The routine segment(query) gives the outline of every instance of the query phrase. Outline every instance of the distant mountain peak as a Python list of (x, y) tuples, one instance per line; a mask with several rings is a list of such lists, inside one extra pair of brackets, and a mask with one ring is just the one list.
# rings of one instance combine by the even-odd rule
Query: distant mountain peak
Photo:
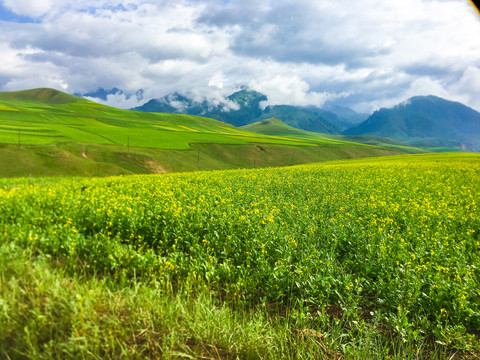
[(227, 97), (227, 99), (236, 102), (241, 105), (247, 104), (253, 102), (259, 103), (262, 101), (266, 101), (268, 100), (267, 96), (263, 94), (256, 91), (244, 89), (241, 90), (236, 92)]
[[(155, 112), (169, 112), (205, 116), (237, 126), (242, 126), (273, 117), (278, 118), (288, 125), (302, 130), (326, 133), (339, 133), (344, 129), (359, 121), (351, 121), (343, 117), (338, 117), (335, 113), (326, 111), (315, 107), (299, 107), (287, 105), (271, 105), (264, 108), (261, 103), (268, 101), (267, 96), (259, 92), (246, 88), (242, 88), (222, 100), (215, 99), (213, 103), (206, 100), (200, 103), (193, 100), (187, 96), (177, 93), (172, 93), (154, 101), (150, 101), (132, 110)], [(351, 110), (349, 116), (359, 115)]]
[(414, 96), (391, 108), (383, 108), (373, 113), (367, 120), (355, 127), (349, 129), (343, 133), (349, 135), (375, 135), (408, 142), (416, 146), (435, 147), (455, 147), (461, 149), (480, 150), (480, 113), (458, 102), (451, 101), (432, 95), (426, 96)]
[(143, 89), (137, 90), (134, 95), (132, 93), (126, 93), (122, 90), (115, 87), (111, 89), (105, 89), (98, 87), (97, 90), (85, 93), (74, 93), (75, 96), (83, 97), (87, 97), (95, 99), (100, 99), (107, 102), (109, 95), (124, 95), (128, 99), (133, 96), (137, 98), (139, 101), (143, 99)]

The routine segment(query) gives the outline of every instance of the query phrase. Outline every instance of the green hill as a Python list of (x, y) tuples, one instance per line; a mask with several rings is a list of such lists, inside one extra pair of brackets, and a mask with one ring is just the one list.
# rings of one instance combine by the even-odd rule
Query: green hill
[(110, 107), (50, 89), (37, 89), (25, 91), (0, 93), (0, 142), (24, 146), (53, 144), (61, 142), (83, 142), (110, 145), (165, 149), (189, 149), (191, 143), (211, 143), (246, 144), (260, 140), (265, 142), (298, 145), (296, 141), (281, 140), (240, 131), (231, 125), (212, 119), (195, 116), (138, 112), (119, 109)]
[(275, 136), (251, 132), (213, 119), (189, 115), (150, 113), (118, 109), (106, 106), (52, 89), (34, 89), (23, 91), (0, 93), (0, 176), (101, 175), (223, 169), (290, 165), (311, 162), (369, 156), (391, 155), (404, 152), (321, 137), (299, 136), (292, 133)]
[(358, 143), (403, 151), (407, 153), (422, 153), (428, 151), (394, 140), (373, 136), (348, 136), (323, 134), (301, 130), (288, 125), (279, 119), (275, 118), (270, 118), (242, 127), (242, 129), (261, 134), (276, 136), (280, 136), (311, 141), (317, 141), (324, 143), (328, 141), (332, 141), (338, 144), (343, 144), (347, 145), (351, 143)]
[(274, 117), (255, 122), (255, 123), (243, 126), (241, 129), (251, 132), (266, 135), (308, 141), (313, 143), (326, 144), (326, 143), (350, 146), (352, 142), (346, 142), (339, 138), (336, 139), (325, 134), (303, 130), (294, 127), (275, 117)]
[(240, 128), (252, 132), (263, 134), (272, 135), (286, 136), (291, 135), (298, 135), (303, 136), (309, 133), (307, 132), (290, 126), (278, 118), (273, 117), (263, 120), (261, 120), (252, 124), (246, 125)]
[(268, 106), (257, 120), (261, 120), (275, 117), (281, 120), (287, 124), (293, 127), (304, 130), (321, 133), (336, 134), (340, 133), (339, 129), (323, 116), (310, 110), (294, 106), (284, 105), (277, 105), (275, 106)]
[(46, 88), (39, 88), (33, 89), (20, 91), (0, 92), (0, 102), (9, 101), (21, 101), (33, 103), (39, 103), (53, 105), (65, 104), (74, 103), (84, 103), (88, 102), (88, 100), (72, 95), (54, 89)]

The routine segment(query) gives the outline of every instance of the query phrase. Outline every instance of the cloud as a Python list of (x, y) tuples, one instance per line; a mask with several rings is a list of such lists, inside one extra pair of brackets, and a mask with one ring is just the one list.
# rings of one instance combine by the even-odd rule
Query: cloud
[[(218, 4), (208, 9), (199, 19), (200, 23), (226, 28), (231, 28), (234, 35), (230, 48), (235, 53), (239, 55), (270, 59), (282, 62), (299, 62), (331, 64), (345, 63), (351, 66), (358, 66), (373, 57), (389, 51), (388, 42), (383, 40), (373, 41), (369, 38), (358, 37), (359, 27), (367, 24), (351, 25), (345, 21), (338, 22), (338, 16), (339, 6), (318, 6), (319, 2), (303, 1), (270, 1), (262, 2), (263, 6), (256, 6), (257, 2), (248, 1), (246, 7), (243, 1), (231, 1), (224, 7)], [(354, 22), (358, 15), (352, 11), (352, 18), (348, 20)], [(341, 18), (347, 17), (340, 14)]]
[(9, 9), (13, 12), (17, 14), (32, 17), (38, 17), (43, 15), (62, 2), (61, 0), (44, 0), (40, 1), (34, 0), (2, 0), (3, 5)]
[[(105, 89), (120, 88), (127, 94), (134, 94), (139, 89), (144, 89), (144, 100), (174, 92), (189, 93), (199, 99), (209, 99), (220, 104), (224, 96), (245, 85), (267, 94), (270, 104), (317, 105), (335, 103), (367, 111), (402, 100), (416, 92), (428, 93), (463, 102), (480, 110), (480, 90), (477, 85), (480, 71), (480, 48), (473, 34), (480, 33), (480, 19), (473, 7), (463, 0), (403, 0), (399, 2), (387, 2), (380, 0), (361, 0), (353, 2), (346, 0), (265, 0), (261, 2), (250, 0), (130, 0), (120, 4), (113, 0), (0, 0), (4, 7), (17, 14), (34, 18), (32, 23), (17, 23), (11, 18), (0, 20), (0, 50), (3, 56), (0, 71), (0, 90), (17, 90), (29, 87), (50, 86), (76, 93), (92, 92), (100, 87)], [(106, 100), (111, 106), (130, 107), (138, 98), (119, 95)], [(226, 109), (235, 105), (225, 103)]]
[(280, 104), (305, 106), (310, 105), (322, 106), (327, 100), (341, 95), (336, 95), (325, 92), (320, 93), (311, 91), (307, 82), (296, 76), (289, 76), (277, 75), (275, 78), (267, 77), (260, 79), (254, 79), (248, 84), (250, 88), (259, 92), (267, 94), (270, 94), (267, 101), (262, 104), (265, 107), (269, 105), (276, 105)]
[(478, 96), (480, 93), (480, 68), (473, 66), (468, 66), (463, 73), (459, 81), (453, 85), (453, 89), (456, 96), (452, 99), (467, 104), (477, 109), (480, 109), (480, 97)]

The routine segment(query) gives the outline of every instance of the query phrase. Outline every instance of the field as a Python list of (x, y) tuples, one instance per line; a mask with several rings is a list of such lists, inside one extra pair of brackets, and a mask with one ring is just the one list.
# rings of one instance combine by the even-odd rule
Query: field
[(2, 179), (0, 183), (0, 356), (7, 358), (152, 358), (277, 359), (281, 358), (370, 359), (477, 359), (480, 355), (480, 194), (480, 155), (470, 154), (424, 154), (332, 162), (283, 168), (95, 178), (58, 178)]
[(338, 159), (401, 154), (407, 152), (420, 152), (419, 148), (393, 147), (382, 143), (369, 145), (351, 142), (314, 133), (300, 136), (291, 131), (268, 135), (244, 130), (215, 120), (194, 116), (171, 114), (148, 113), (116, 109), (51, 89), (34, 89), (16, 92), (0, 92), (0, 177), (37, 176), (99, 176), (144, 173), (160, 173), (199, 170), (247, 168), (279, 166)]

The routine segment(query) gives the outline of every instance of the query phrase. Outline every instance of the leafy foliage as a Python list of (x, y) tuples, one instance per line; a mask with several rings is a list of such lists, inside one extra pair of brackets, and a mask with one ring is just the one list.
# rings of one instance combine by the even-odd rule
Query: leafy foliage
[[(41, 258), (54, 259), (70, 272), (102, 277), (121, 287), (137, 282), (146, 287), (170, 287), (177, 291), (186, 288), (197, 294), (206, 289), (234, 309), (273, 308), (280, 314), (293, 311), (313, 330), (331, 334), (336, 325), (341, 326), (343, 336), (334, 351), (340, 351), (341, 343), (348, 344), (375, 329), (376, 333), (386, 333), (400, 343), (421, 344), (425, 342), (441, 344), (446, 349), (459, 349), (479, 354), (480, 309), (479, 296), (480, 239), (479, 194), (480, 156), (464, 154), (460, 155), (422, 155), (298, 166), (290, 168), (89, 179), (29, 179), (2, 182), (0, 201), (2, 212), (0, 227), (1, 247), (16, 246)], [(0, 320), (6, 322), (12, 310), (0, 311)], [(4, 308), (13, 310), (13, 303)]]

